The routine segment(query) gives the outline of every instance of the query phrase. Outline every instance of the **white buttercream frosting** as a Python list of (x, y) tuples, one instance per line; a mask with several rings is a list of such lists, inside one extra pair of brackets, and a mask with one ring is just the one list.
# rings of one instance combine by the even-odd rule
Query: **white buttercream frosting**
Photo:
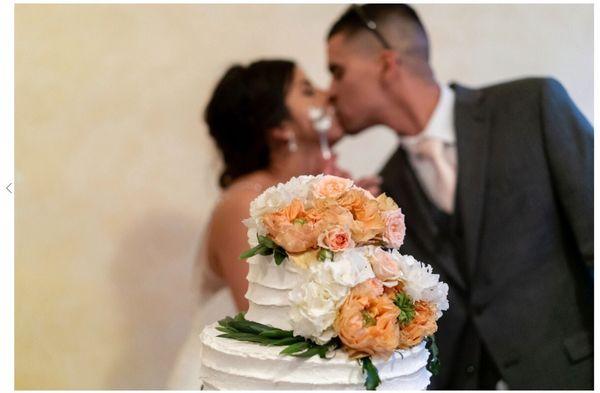
[[(206, 388), (225, 390), (358, 390), (364, 390), (364, 376), (358, 362), (348, 358), (344, 351), (336, 349), (334, 358), (324, 359), (315, 356), (307, 359), (279, 355), (283, 347), (269, 347), (217, 337), (220, 333), (213, 324), (204, 329), (200, 337), (202, 344), (201, 378)], [(395, 352), (389, 360), (374, 359), (373, 363), (377, 368), (382, 382), (377, 390), (423, 390), (429, 385), (430, 373), (425, 369), (429, 353), (425, 348), (425, 343), (421, 344), (410, 349)]]
[(257, 255), (248, 259), (249, 267), (248, 278), (248, 290), (245, 297), (249, 300), (249, 308), (246, 314), (246, 319), (286, 330), (293, 330), (290, 321), (290, 304), (289, 295), (290, 291), (303, 282), (303, 270), (286, 260), (280, 265), (276, 265), (272, 256), (265, 256)]

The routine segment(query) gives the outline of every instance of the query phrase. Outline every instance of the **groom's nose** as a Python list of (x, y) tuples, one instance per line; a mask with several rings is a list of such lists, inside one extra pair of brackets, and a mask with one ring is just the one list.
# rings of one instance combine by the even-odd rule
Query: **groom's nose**
[(333, 103), (335, 99), (336, 94), (335, 89), (335, 84), (333, 80), (331, 82), (330, 80), (329, 88), (328, 86), (327, 92), (329, 99), (329, 101)]
[(328, 102), (331, 104), (335, 104), (336, 98), (336, 97), (332, 92), (331, 90), (328, 90), (327, 95)]
[(329, 94), (327, 90), (317, 89), (316, 94), (318, 100), (320, 105), (330, 104), (329, 103)]

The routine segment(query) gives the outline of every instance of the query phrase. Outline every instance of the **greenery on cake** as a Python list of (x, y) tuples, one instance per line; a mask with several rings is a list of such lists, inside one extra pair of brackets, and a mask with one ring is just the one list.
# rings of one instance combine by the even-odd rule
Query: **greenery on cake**
[(398, 320), (401, 325), (405, 326), (413, 320), (415, 316), (415, 310), (414, 305), (412, 301), (409, 296), (404, 293), (399, 292), (396, 296), (394, 300), (394, 304), (398, 307), (400, 311), (398, 316)]
[(340, 347), (342, 343), (336, 338), (332, 339), (324, 344), (318, 344), (311, 340), (298, 335), (294, 335), (292, 331), (281, 329), (251, 321), (245, 320), (245, 313), (241, 312), (233, 318), (229, 317), (219, 320), (216, 329), (222, 332), (218, 337), (228, 338), (243, 341), (251, 342), (267, 346), (287, 346), (279, 354), (307, 358), (318, 355), (321, 358), (326, 358), (327, 354)]
[(273, 240), (266, 236), (257, 235), (258, 241), (258, 245), (246, 251), (240, 255), (240, 259), (247, 259), (256, 255), (261, 255), (265, 256), (274, 254), (274, 260), (277, 265), (280, 265), (284, 259), (288, 257), (287, 253), (283, 247), (277, 245)]
[[(290, 331), (251, 321), (245, 320), (245, 313), (241, 312), (234, 317), (227, 317), (219, 321), (216, 329), (222, 332), (218, 337), (226, 338), (255, 343), (266, 346), (286, 346), (279, 354), (305, 358), (316, 356), (326, 358), (334, 351), (342, 347), (340, 340), (335, 338), (324, 344), (318, 344), (313, 341), (294, 334)], [(368, 390), (375, 390), (381, 382), (377, 369), (372, 362), (370, 355), (358, 359), (365, 377), (364, 387)], [(434, 375), (438, 375), (440, 364), (438, 357), (438, 350), (434, 336), (425, 337), (426, 347), (430, 353), (427, 365), (427, 369)]]
[(359, 360), (362, 367), (363, 373), (365, 376), (365, 381), (364, 385), (367, 390), (374, 390), (378, 387), (381, 382), (378, 372), (377, 368), (373, 364), (370, 357), (365, 357)]
[(439, 350), (435, 340), (435, 336), (432, 335), (425, 338), (426, 343), (426, 347), (430, 354), (428, 360), (427, 366), (427, 370), (431, 372), (433, 376), (434, 375), (438, 375), (440, 371), (441, 363), (439, 359)]

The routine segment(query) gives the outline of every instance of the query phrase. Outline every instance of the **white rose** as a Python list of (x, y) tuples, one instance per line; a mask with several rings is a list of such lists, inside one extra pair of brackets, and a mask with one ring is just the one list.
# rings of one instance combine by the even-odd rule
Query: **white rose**
[(304, 201), (308, 199), (312, 185), (320, 179), (323, 175), (314, 176), (310, 175), (305, 175), (293, 178), (289, 182), (285, 184), (285, 189), (287, 193), (293, 195), (293, 197), (299, 198)]
[(322, 345), (333, 337), (332, 326), (337, 314), (337, 310), (341, 305), (349, 292), (349, 288), (336, 282), (330, 266), (333, 262), (327, 263), (318, 263), (311, 265), (303, 283), (289, 292), (290, 308), (290, 320), (293, 328), (294, 334), (309, 338)]
[(378, 247), (373, 247), (369, 254), (369, 258), (371, 265), (376, 277), (382, 281), (384, 285), (392, 287), (397, 285), (397, 280), (404, 274), (400, 268), (397, 256), (395, 258), (393, 254)]
[(448, 288), (447, 284), (439, 281), (439, 274), (433, 274), (431, 266), (420, 262), (410, 255), (402, 255), (394, 250), (391, 255), (399, 262), (399, 266), (402, 272), (402, 276), (401, 280), (404, 284), (404, 289), (411, 298), (416, 301), (421, 300), (426, 301), (435, 305), (437, 312), (437, 319), (441, 316), (443, 311), (447, 310), (449, 306), (447, 298)]
[(327, 342), (332, 336), (330, 331), (337, 313), (337, 309), (341, 304), (348, 292), (347, 288), (340, 285), (323, 286), (316, 282), (308, 281), (290, 292), (289, 297), (291, 305), (290, 312), (290, 318), (292, 325), (294, 334), (312, 339), (320, 344)]
[(316, 176), (306, 175), (293, 178), (286, 183), (280, 183), (267, 189), (250, 204), (250, 217), (258, 219), (264, 215), (281, 209), (288, 205), (295, 198), (299, 198), (306, 206), (309, 198), (309, 193), (312, 188), (312, 184), (323, 176), (322, 175)]
[(294, 333), (312, 339), (321, 345), (336, 335), (332, 328), (338, 309), (342, 304), (352, 287), (375, 276), (367, 257), (367, 246), (355, 249), (350, 249), (335, 255), (334, 260), (312, 264), (305, 273), (303, 282), (289, 293), (290, 305), (290, 318)]
[(288, 196), (278, 190), (276, 186), (274, 186), (266, 190), (253, 201), (250, 203), (250, 216), (253, 218), (258, 218), (268, 213), (279, 210), (286, 206), (289, 203)]
[(331, 270), (334, 280), (338, 283), (347, 287), (351, 288), (362, 282), (375, 277), (367, 256), (367, 249), (362, 247), (359, 248), (349, 249), (343, 252), (335, 254), (333, 262), (324, 262), (325, 268)]

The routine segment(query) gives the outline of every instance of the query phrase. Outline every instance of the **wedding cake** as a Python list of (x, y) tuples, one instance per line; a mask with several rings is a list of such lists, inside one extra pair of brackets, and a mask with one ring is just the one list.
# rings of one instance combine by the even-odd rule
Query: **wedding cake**
[(233, 390), (344, 390), (348, 389), (421, 390), (428, 386), (431, 374), (439, 367), (434, 337), (438, 320), (448, 307), (447, 295), (448, 287), (430, 267), (398, 251), (404, 240), (404, 216), (395, 202), (384, 194), (376, 198), (367, 191), (355, 186), (351, 180), (332, 176), (321, 175), (298, 177), (268, 189), (250, 204), (250, 217), (245, 222), (251, 249), (240, 256), (249, 264), (247, 299), (249, 303), (248, 311), (207, 326), (201, 334), (201, 376), (204, 389)]

